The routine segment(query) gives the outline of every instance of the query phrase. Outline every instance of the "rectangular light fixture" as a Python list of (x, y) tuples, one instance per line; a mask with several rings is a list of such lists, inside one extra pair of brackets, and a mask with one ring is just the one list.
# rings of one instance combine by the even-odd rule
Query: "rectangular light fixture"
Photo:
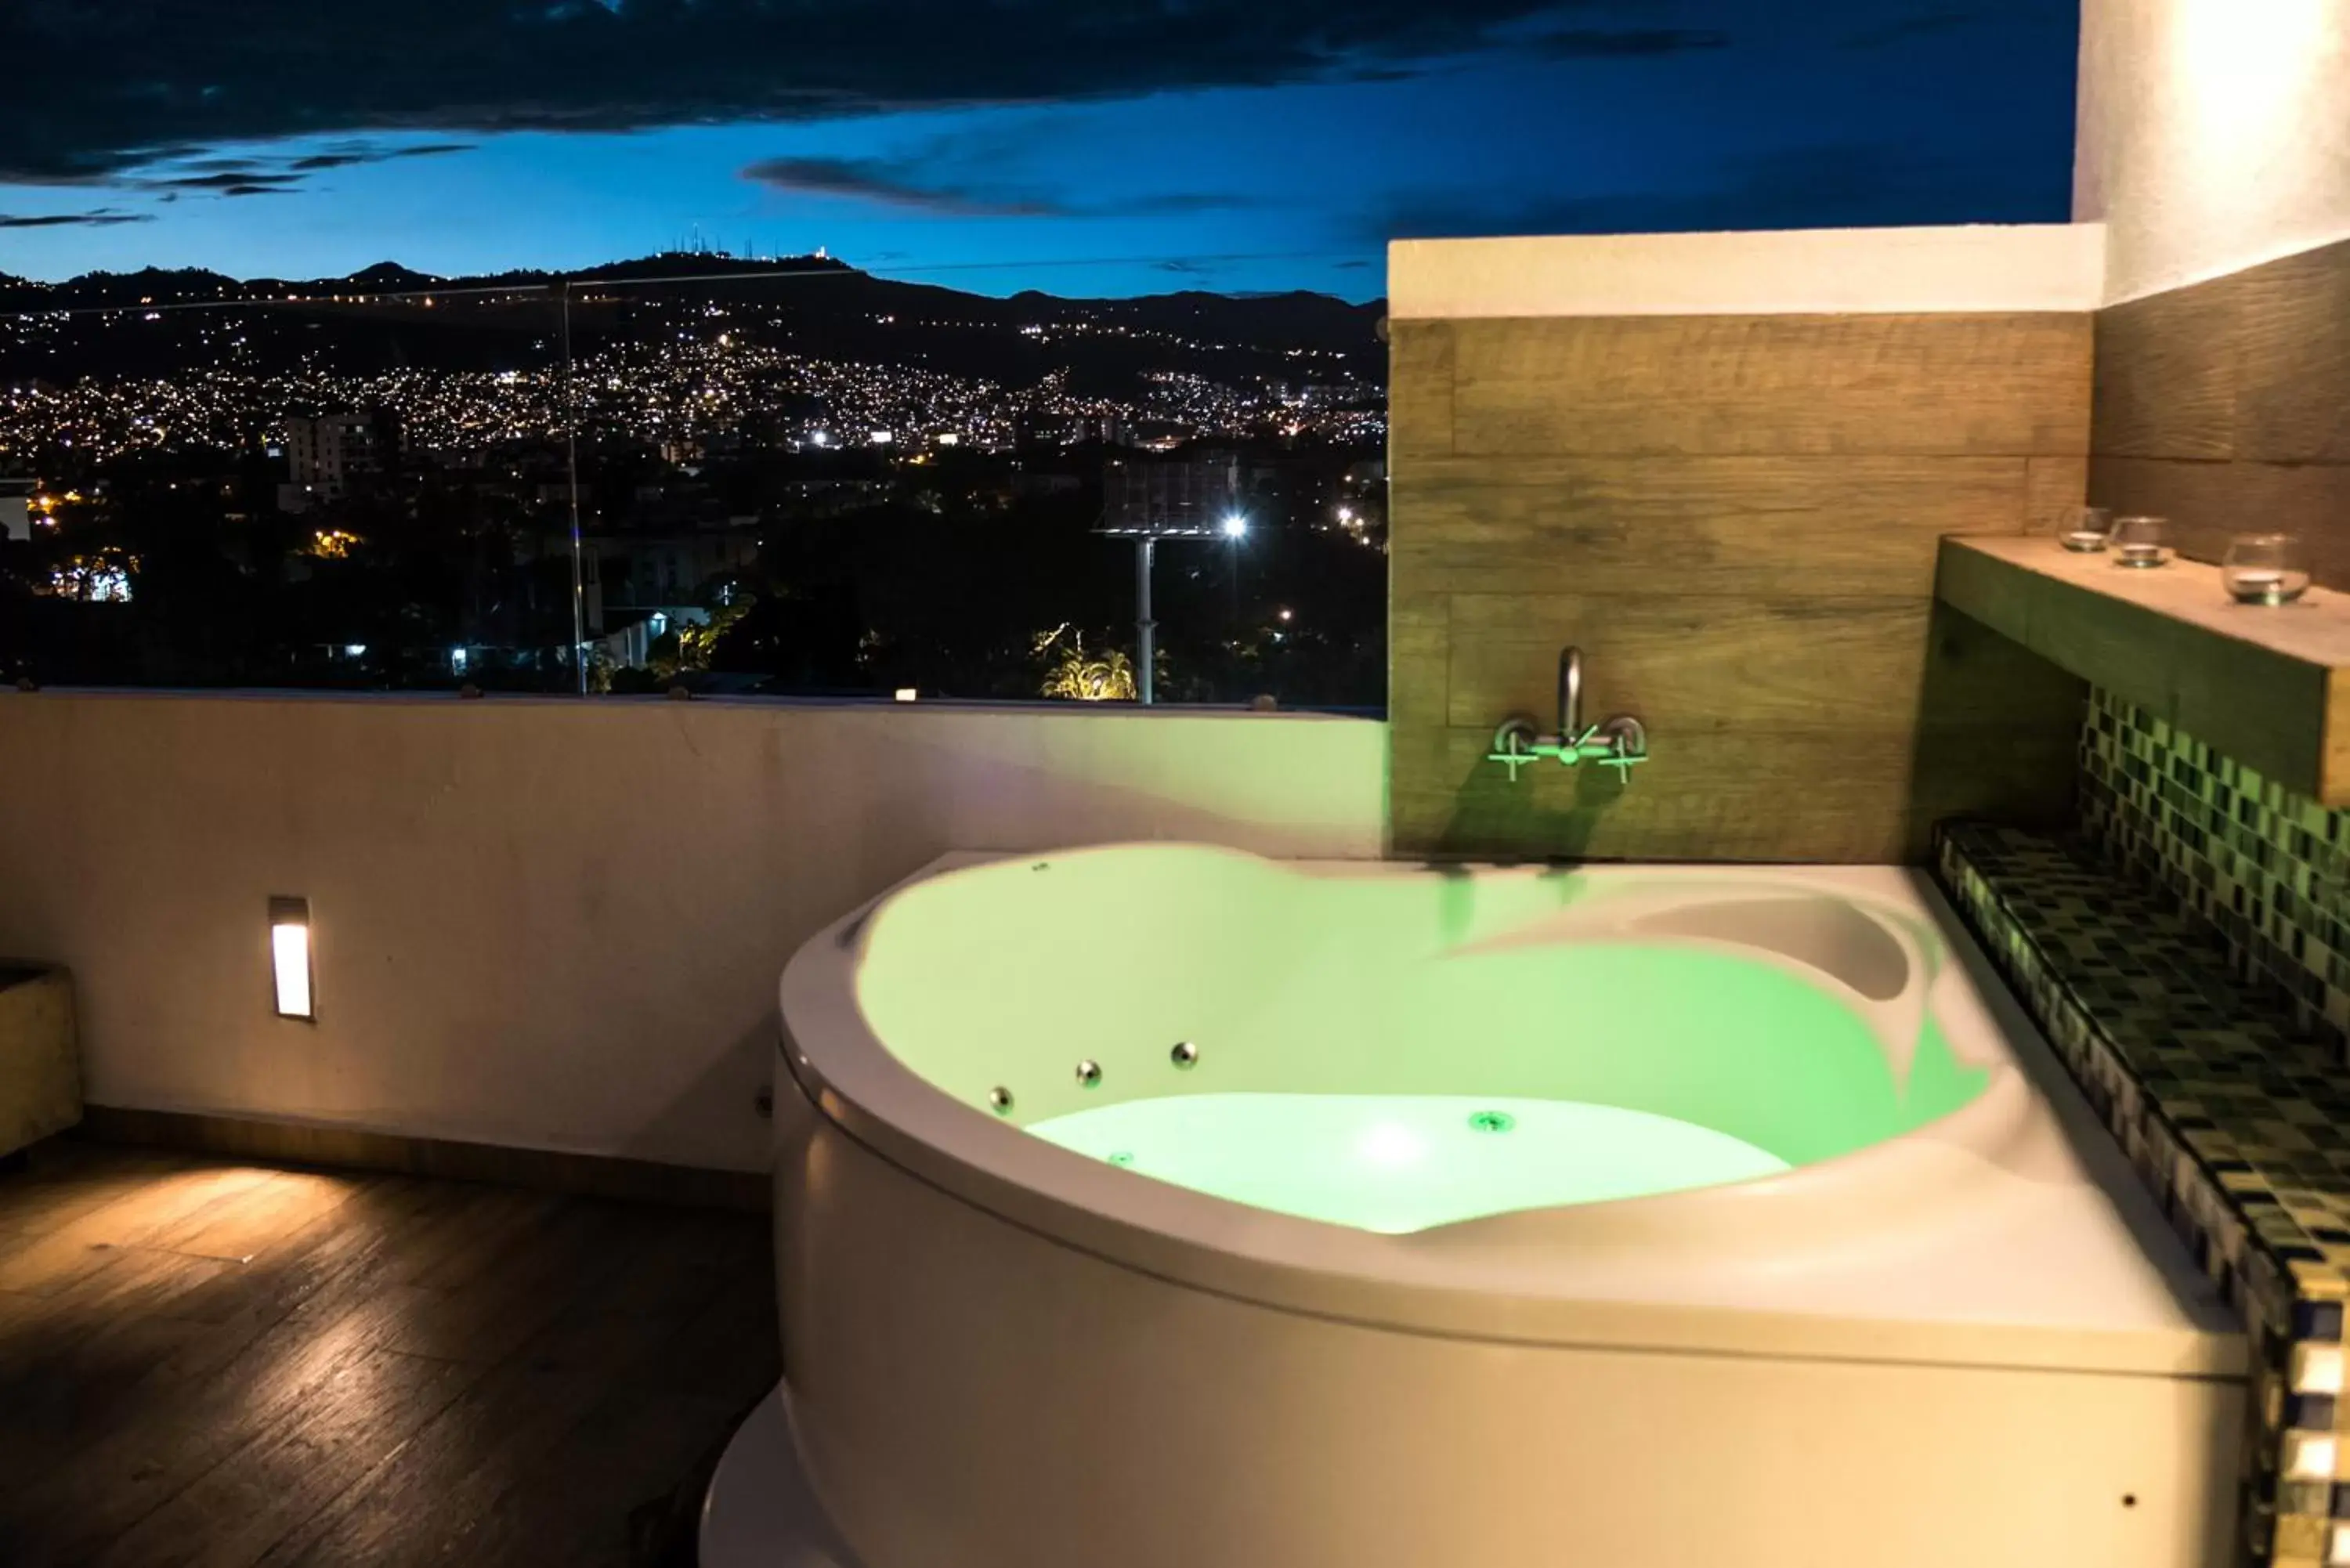
[(277, 1016), (316, 1022), (308, 904), (306, 898), (272, 897), (268, 904), (276, 1012)]

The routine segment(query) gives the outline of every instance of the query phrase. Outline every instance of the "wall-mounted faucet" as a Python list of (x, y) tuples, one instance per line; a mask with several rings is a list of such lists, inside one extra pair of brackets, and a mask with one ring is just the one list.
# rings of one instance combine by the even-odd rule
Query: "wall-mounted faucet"
[(1512, 715), (1497, 728), (1488, 760), (1504, 764), (1513, 784), (1522, 766), (1552, 757), (1569, 768), (1589, 761), (1616, 769), (1620, 782), (1628, 782), (1629, 769), (1648, 759), (1646, 728), (1638, 718), (1619, 714), (1586, 728), (1582, 721), (1582, 656), (1578, 647), (1562, 649), (1558, 670), (1556, 732), (1543, 734), (1535, 719), (1524, 714)]

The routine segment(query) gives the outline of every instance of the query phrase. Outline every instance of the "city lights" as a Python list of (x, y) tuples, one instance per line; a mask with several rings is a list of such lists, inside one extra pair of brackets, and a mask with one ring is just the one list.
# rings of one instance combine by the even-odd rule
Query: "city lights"
[[(1220, 340), (1220, 334), (1121, 318), (1124, 302), (1061, 302), (1044, 339), (1123, 339), (1131, 371), (1104, 378), (1081, 362), (1037, 365), (1026, 341), (989, 378), (985, 355), (912, 347), (926, 329), (1012, 339), (1016, 322), (904, 315), (893, 324), (908, 348), (852, 359), (849, 344), (817, 354), (795, 308), (656, 296), (634, 300), (627, 331), (601, 334), (567, 366), (562, 345), (526, 327), (477, 355), (393, 363), (349, 349), (337, 312), (286, 326), (245, 305), (170, 316), (186, 342), (161, 371), (143, 350), (135, 369), (109, 348), (113, 318), (67, 309), (0, 317), (0, 338), (30, 364), (55, 355), (60, 373), (0, 381), (0, 467), (24, 475), (15, 535), (46, 546), (25, 576), (34, 592), (98, 607), (151, 596), (122, 543), (167, 506), (270, 594), (318, 611), (282, 649), (215, 655), (303, 678), (523, 686), (588, 670), (584, 600), (599, 594), (606, 620), (593, 678), (626, 691), (672, 655), (675, 607), (710, 586), (699, 559), (650, 555), (630, 567), (636, 537), (725, 535), (729, 551), (774, 527), (790, 531), (784, 549), (849, 557), (857, 532), (920, 531), (933, 519), (1021, 522), (1051, 510), (1103, 505), (1100, 474), (1165, 453), (1259, 464), (1200, 500), (1185, 536), (1223, 541), (1234, 572), (1289, 523), (1326, 527), (1336, 496), (1358, 497), (1385, 429), (1384, 395), (1366, 356)], [(986, 676), (1097, 701), (1150, 701), (1160, 665), (1107, 647), (1078, 656), (1072, 650), (1035, 674)], [(515, 589), (568, 547), (595, 553), (607, 579), (580, 573), (570, 639), (539, 625), (542, 595)], [(431, 625), (402, 596), (442, 591), (442, 577), (469, 579), (445, 630), (421, 639), (376, 628)], [(927, 651), (871, 661), (846, 680), (919, 680), (927, 699), (938, 693)], [(463, 296), (438, 314), (457, 328), (521, 325)], [(374, 432), (356, 457), (316, 434), (352, 420)], [(866, 628), (857, 646), (920, 643), (897, 628)], [(790, 644), (762, 624), (754, 666)], [(847, 562), (853, 574), (892, 570), (887, 551)], [(1351, 624), (1317, 600), (1305, 605), (1318, 628)], [(799, 523), (846, 521), (819, 538)], [(1010, 548), (1039, 547), (1022, 528)], [(565, 483), (571, 450), (581, 478)]]
[[(1010, 452), (1023, 425), (1068, 442), (1114, 425), (1135, 445), (1166, 450), (1191, 439), (1253, 439), (1297, 427), (1336, 443), (1371, 443), (1384, 439), (1384, 406), (1377, 385), (1335, 370), (1302, 386), (1258, 379), (1216, 380), (1188, 370), (1146, 369), (1137, 393), (1121, 399), (1074, 391), (1066, 370), (1055, 370), (1027, 389), (915, 367), (812, 358), (732, 332), (723, 347), (715, 337), (622, 343), (579, 360), (571, 385), (583, 429), (657, 443), (735, 437), (764, 410), (795, 403), (812, 404), (811, 418), (791, 438), (812, 448), (926, 445)], [(558, 364), (476, 371), (412, 368), (369, 374), (338, 373), (318, 366), (265, 374), (244, 367), (243, 337), (227, 322), (198, 328), (211, 357), (168, 376), (42, 380), (0, 387), (0, 457), (56, 447), (99, 463), (138, 452), (206, 447), (235, 451), (259, 431), (267, 449), (280, 451), (287, 419), (352, 408), (382, 408), (396, 417), (417, 453), (462, 454), (553, 439), (564, 427), (564, 378)], [(17, 317), (10, 324), (21, 347), (36, 348), (61, 328), (49, 317)], [(1101, 326), (1099, 335), (1149, 337), (1176, 351), (1214, 348), (1167, 336)]]
[(94, 556), (74, 556), (51, 571), (47, 591), (54, 597), (95, 604), (120, 604), (130, 602), (133, 597), (132, 574), (139, 565), (136, 558), (108, 552)]

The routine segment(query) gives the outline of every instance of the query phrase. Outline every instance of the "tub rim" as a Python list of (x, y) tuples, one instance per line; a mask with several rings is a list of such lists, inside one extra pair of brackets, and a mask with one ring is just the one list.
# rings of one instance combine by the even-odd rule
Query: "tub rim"
[[(1323, 877), (1570, 872), (1828, 894), (1866, 907), (1888, 903), (1929, 925), (1944, 945), (1927, 1005), (1939, 1016), (1953, 987), (1962, 1010), (1980, 1012), (2003, 1060), (1976, 1099), (1918, 1130), (1768, 1179), (1586, 1205), (1515, 1211), (1399, 1236), (1366, 1231), (1249, 1207), (1167, 1183), (1128, 1178), (968, 1106), (906, 1065), (871, 1030), (856, 1001), (855, 977), (875, 910), (902, 889), (942, 874), (996, 864), (1177, 846), (1149, 841), (1035, 853), (958, 852), (940, 857), (818, 931), (795, 952), (780, 981), (780, 1057), (792, 1085), (820, 1118), (899, 1170), (1004, 1222), (1163, 1281), (1262, 1305), (1386, 1329), (1516, 1343), (1671, 1349), (1723, 1354), (2231, 1377), (2242, 1375), (2244, 1346), (2233, 1316), (2192, 1267), (2069, 1082), (2048, 1075), (2054, 1058), (1929, 880), (1912, 867), (1631, 863), (1579, 865), (1276, 860), (1212, 845), (1183, 846)], [(1921, 1211), (1947, 1216), (2014, 1177), (1940, 1130), (1970, 1133), (1989, 1147), (2056, 1132), (2071, 1145), (2085, 1179), (2118, 1210), (2168, 1288), (2171, 1302), (2120, 1325), (1887, 1316), (1860, 1311), (1794, 1312), (1638, 1297), (1594, 1296), (1549, 1286), (1523, 1253), (1573, 1249), (1584, 1259), (1687, 1245), (1691, 1234), (1750, 1261), (1799, 1233), (1816, 1241), (1832, 1210), (1853, 1208), (1859, 1184), (1870, 1208), (1897, 1189), (1918, 1205), (1874, 1222), (1913, 1225)], [(1535, 1243), (1481, 1244), (1530, 1223), (1544, 1232)]]

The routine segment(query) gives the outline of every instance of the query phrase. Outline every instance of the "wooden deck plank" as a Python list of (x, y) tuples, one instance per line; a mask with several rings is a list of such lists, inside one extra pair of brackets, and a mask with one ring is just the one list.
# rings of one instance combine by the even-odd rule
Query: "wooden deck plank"
[(670, 1520), (740, 1414), (777, 1376), (767, 1226), (758, 1215), (574, 1198), (407, 1176), (326, 1174), (68, 1144), (43, 1146), (29, 1169), (0, 1179), (0, 1562), (120, 1565), (495, 1562), (631, 1563), (629, 1517)]
[(137, 1244), (198, 1214), (224, 1208), (244, 1189), (269, 1179), (270, 1172), (247, 1166), (192, 1167), (175, 1173), (159, 1173), (130, 1187), (120, 1195), (52, 1229), (0, 1239), (0, 1289), (38, 1295), (56, 1294), (111, 1264), (119, 1249)]
[(104, 1568), (247, 1568), (349, 1489), (381, 1459), (398, 1449), (479, 1374), (467, 1366), (373, 1349), (355, 1350), (268, 1434), (203, 1474), (111, 1542), (97, 1561)]

